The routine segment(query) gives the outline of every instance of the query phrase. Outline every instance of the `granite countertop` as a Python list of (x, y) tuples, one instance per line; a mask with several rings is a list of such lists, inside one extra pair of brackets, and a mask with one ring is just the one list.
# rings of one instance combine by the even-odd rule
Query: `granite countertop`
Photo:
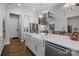
[(45, 40), (59, 45), (67, 48), (71, 48), (70, 49), (79, 51), (79, 47), (78, 44), (79, 46), (79, 41), (74, 41), (69, 38), (69, 36), (57, 35), (48, 34), (46, 39)]
[(69, 36), (60, 35), (52, 34), (46, 34), (48, 35), (41, 34), (29, 33), (30, 36), (31, 34), (31, 36), (41, 40), (45, 40), (50, 42), (53, 43), (57, 44), (64, 47), (69, 48), (73, 50), (79, 51), (79, 47), (78, 44), (79, 46), (79, 41), (74, 41), (69, 38)]

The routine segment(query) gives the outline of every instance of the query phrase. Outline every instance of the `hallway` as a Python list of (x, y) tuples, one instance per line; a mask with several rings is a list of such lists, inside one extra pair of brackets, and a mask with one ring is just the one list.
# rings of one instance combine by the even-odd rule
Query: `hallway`
[(5, 46), (2, 53), (2, 56), (32, 56), (33, 55), (31, 51), (26, 47), (24, 42), (19, 41), (18, 39), (14, 39), (11, 43)]

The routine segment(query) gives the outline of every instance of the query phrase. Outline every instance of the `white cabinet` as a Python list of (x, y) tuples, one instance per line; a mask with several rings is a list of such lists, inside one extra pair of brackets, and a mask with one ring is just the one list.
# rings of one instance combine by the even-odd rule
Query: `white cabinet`
[(44, 53), (45, 49), (44, 51), (45, 47), (44, 48), (42, 40), (40, 41), (39, 39), (32, 37), (31, 43), (30, 41), (32, 47), (32, 51), (35, 55), (40, 56), (44, 56), (45, 54)]
[(26, 46), (29, 46), (30, 42), (30, 38), (31, 36), (27, 34), (25, 34), (25, 42)]
[(36, 42), (30, 41), (29, 46), (29, 47), (34, 54), (38, 56), (43, 56), (44, 54), (44, 49), (46, 49), (42, 46), (38, 44), (39, 40), (36, 44)]
[(36, 55), (39, 56), (44, 56), (45, 54), (45, 47), (41, 46), (37, 44), (34, 46), (36, 53)]
[(45, 46), (43, 44), (43, 40), (38, 39), (33, 37), (30, 35), (26, 34), (26, 44), (31, 51), (37, 56), (44, 56), (45, 54)]
[(38, 18), (34, 17), (35, 16), (31, 16), (30, 15), (29, 20), (30, 23), (34, 23), (38, 24)]
[(24, 14), (23, 26), (25, 27), (29, 27), (29, 16), (25, 15)]

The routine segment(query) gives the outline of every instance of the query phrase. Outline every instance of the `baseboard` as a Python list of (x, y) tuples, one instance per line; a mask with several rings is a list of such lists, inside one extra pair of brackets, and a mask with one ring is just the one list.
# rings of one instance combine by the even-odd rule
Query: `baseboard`
[(10, 42), (5, 42), (4, 45), (6, 45), (10, 44)]

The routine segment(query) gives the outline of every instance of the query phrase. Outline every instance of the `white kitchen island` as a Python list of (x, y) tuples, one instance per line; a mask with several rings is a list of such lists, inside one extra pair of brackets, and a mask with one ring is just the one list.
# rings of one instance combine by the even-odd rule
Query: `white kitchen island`
[[(36, 33), (26, 33), (27, 34), (26, 37), (27, 35), (30, 35), (30, 37), (28, 37), (29, 39), (28, 40), (26, 40), (27, 42), (26, 44), (31, 50), (36, 55), (43, 55), (44, 56), (45, 55), (45, 44), (44, 41), (47, 41), (62, 46), (63, 47), (69, 48), (72, 51), (72, 55), (79, 55), (79, 41), (74, 41), (69, 38), (69, 36), (64, 36), (65, 35), (47, 34), (47, 35), (45, 35), (40, 33), (39, 34), (36, 34)], [(33, 45), (36, 45), (33, 47)], [(28, 42), (29, 42), (29, 45)], [(36, 50), (33, 49), (36, 49)], [(31, 39), (29, 40), (29, 39)], [(40, 47), (38, 48), (38, 47)], [(37, 50), (37, 52), (36, 51)], [(39, 50), (39, 51), (38, 51)]]

